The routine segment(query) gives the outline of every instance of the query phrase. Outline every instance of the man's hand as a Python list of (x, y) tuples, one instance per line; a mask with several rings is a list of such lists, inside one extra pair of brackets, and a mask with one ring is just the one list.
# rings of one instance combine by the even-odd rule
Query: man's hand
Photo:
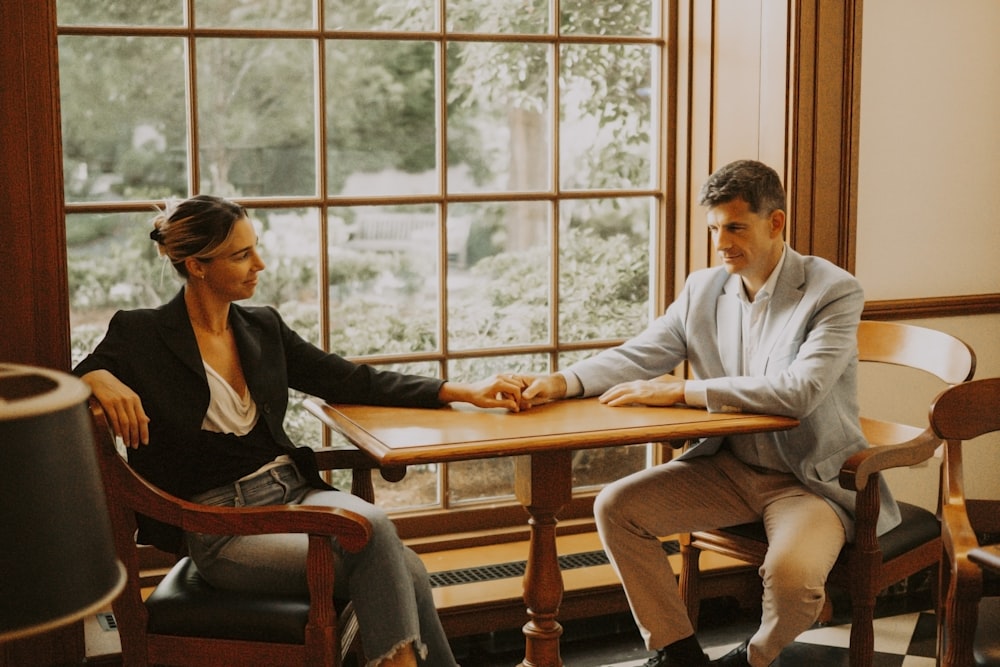
[(527, 409), (540, 404), (562, 399), (566, 397), (567, 387), (565, 377), (557, 373), (533, 376), (531, 375), (517, 376), (526, 387), (521, 393), (521, 409)]
[(114, 432), (121, 437), (126, 446), (136, 448), (141, 444), (148, 444), (149, 440), (148, 424), (150, 420), (144, 411), (140, 397), (129, 387), (108, 371), (104, 370), (96, 370), (83, 375), (81, 379), (90, 387), (94, 396), (102, 406), (111, 423)]
[(625, 382), (610, 388), (599, 397), (600, 402), (612, 406), (640, 405), (653, 406), (671, 406), (684, 401), (684, 380), (668, 375), (649, 380)]
[(438, 397), (442, 402), (449, 403), (457, 401), (470, 403), (483, 408), (492, 408), (501, 407), (514, 412), (519, 411), (521, 400), (522, 390), (525, 386), (519, 376), (511, 374), (500, 374), (472, 383), (445, 382), (440, 389)]

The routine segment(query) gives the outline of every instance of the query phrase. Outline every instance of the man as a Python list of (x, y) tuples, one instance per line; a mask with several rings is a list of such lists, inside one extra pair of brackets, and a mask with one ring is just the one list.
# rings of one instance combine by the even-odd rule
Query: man
[[(620, 578), (647, 648), (657, 650), (646, 667), (685, 667), (708, 665), (765, 667), (777, 658), (782, 648), (814, 623), (824, 604), (826, 578), (846, 540), (853, 539), (853, 494), (839, 487), (837, 476), (844, 459), (867, 446), (860, 429), (856, 390), (857, 349), (856, 332), (865, 299), (856, 278), (827, 261), (795, 252), (782, 240), (786, 222), (784, 191), (776, 171), (759, 162), (744, 160), (726, 165), (710, 176), (701, 192), (701, 204), (708, 207), (707, 223), (721, 266), (694, 272), (669, 310), (637, 337), (555, 374), (524, 378), (523, 405), (570, 397), (599, 395), (610, 406), (685, 404), (715, 412), (738, 411), (787, 415), (802, 422), (790, 431), (699, 440), (673, 461), (633, 474), (604, 488), (594, 504), (600, 537)], [(710, 664), (693, 632), (669, 562), (656, 537), (758, 521), (765, 523), (769, 546), (760, 574), (764, 582), (760, 628), (737, 649)], [(897, 507), (883, 484), (881, 533), (900, 522)], [(693, 380), (664, 376), (687, 360)]]

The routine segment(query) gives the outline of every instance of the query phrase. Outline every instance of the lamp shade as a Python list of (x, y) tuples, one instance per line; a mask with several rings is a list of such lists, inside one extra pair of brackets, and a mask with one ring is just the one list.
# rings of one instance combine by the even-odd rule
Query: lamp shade
[(119, 593), (125, 582), (124, 570), (116, 557), (102, 482), (96, 458), (90, 414), (87, 403), (90, 391), (86, 384), (71, 375), (46, 369), (0, 363), (0, 576), (0, 642), (30, 635), (68, 624), (105, 607)]

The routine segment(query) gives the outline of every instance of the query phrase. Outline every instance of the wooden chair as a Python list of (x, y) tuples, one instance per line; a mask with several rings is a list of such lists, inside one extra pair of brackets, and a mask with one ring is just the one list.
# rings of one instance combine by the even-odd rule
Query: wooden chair
[(1000, 377), (970, 382), (947, 389), (936, 398), (930, 409), (930, 423), (935, 434), (946, 441), (941, 478), (943, 559), (940, 573), (938, 627), (939, 664), (947, 667), (1000, 666), (1000, 597), (984, 596), (984, 573), (980, 566), (969, 560), (969, 552), (980, 547), (978, 535), (992, 533), (994, 541), (1000, 532), (1000, 501), (968, 497), (963, 472), (963, 448), (967, 452), (972, 440), (979, 439), (974, 446), (993, 446), (991, 460), (995, 461), (1000, 453), (1000, 440), (979, 437), (991, 433), (1000, 434)]
[[(347, 604), (338, 612), (334, 604), (334, 574), (331, 535), (347, 550), (359, 551), (369, 540), (372, 528), (365, 518), (345, 510), (315, 506), (278, 506), (235, 508), (198, 505), (163, 492), (138, 475), (116, 449), (115, 438), (99, 402), (90, 400), (98, 458), (105, 488), (117, 552), (128, 574), (125, 590), (112, 604), (121, 639), (124, 666), (155, 664), (241, 667), (249, 664), (340, 666), (358, 632), (352, 605)], [(289, 596), (224, 591), (208, 586), (189, 557), (181, 557), (144, 601), (143, 587), (150, 584), (141, 578), (136, 531), (136, 513), (194, 532), (241, 535), (276, 533), (306, 533), (310, 536), (307, 563), (308, 594)]]
[[(889, 586), (940, 562), (940, 525), (934, 513), (907, 503), (899, 503), (903, 521), (899, 527), (877, 538), (875, 533), (880, 505), (878, 475), (882, 470), (914, 465), (931, 458), (941, 441), (929, 428), (895, 423), (862, 416), (861, 426), (871, 447), (848, 458), (838, 475), (841, 486), (856, 492), (856, 540), (845, 547), (828, 578), (828, 585), (847, 589), (851, 603), (850, 666), (871, 667), (874, 650), (873, 618), (877, 593)], [(921, 327), (887, 322), (861, 321), (858, 332), (859, 359), (861, 363), (893, 364), (930, 373), (949, 385), (969, 380), (975, 371), (975, 354), (965, 343), (945, 333)], [(700, 606), (699, 559), (701, 550), (710, 550), (759, 566), (763, 561), (767, 546), (763, 524), (759, 522), (680, 536), (682, 561), (679, 585), (692, 622), (696, 624)], [(831, 615), (828, 601), (824, 621)]]

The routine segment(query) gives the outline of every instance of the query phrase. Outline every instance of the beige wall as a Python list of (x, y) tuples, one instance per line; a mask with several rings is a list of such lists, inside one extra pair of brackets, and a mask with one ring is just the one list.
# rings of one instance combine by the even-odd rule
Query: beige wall
[[(1000, 39), (1000, 2), (989, 0), (869, 0), (864, 3), (862, 61), (857, 250), (856, 272), (871, 300), (1000, 293)], [(978, 359), (976, 377), (1000, 376), (1000, 315), (953, 317), (913, 322), (958, 335), (975, 349)], [(938, 388), (931, 383), (900, 383), (890, 376), (862, 389), (862, 400), (911, 419), (925, 418), (928, 392), (932, 398)], [(895, 495), (931, 508), (936, 501), (938, 467), (934, 464), (888, 476)], [(966, 464), (972, 488), (1000, 498), (1000, 449), (993, 452), (973, 452)]]
[(1000, 2), (989, 0), (872, 0), (864, 2), (858, 212), (857, 274), (868, 287), (868, 299), (892, 299), (1000, 292), (1000, 264), (996, 261), (1000, 240), (1000, 45)]

